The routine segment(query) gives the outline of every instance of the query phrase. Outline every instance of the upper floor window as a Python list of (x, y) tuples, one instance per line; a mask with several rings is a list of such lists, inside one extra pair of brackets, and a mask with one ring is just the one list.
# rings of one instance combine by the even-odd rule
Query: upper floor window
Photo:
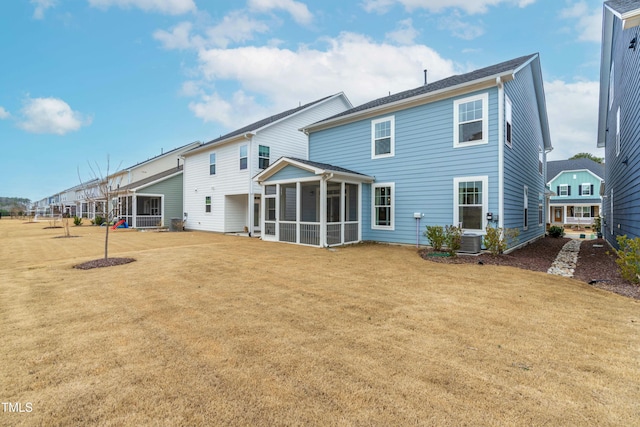
[(372, 142), (372, 158), (390, 157), (394, 156), (395, 144), (395, 120), (394, 116), (374, 120), (371, 122)]
[(505, 133), (506, 133), (505, 137), (507, 145), (512, 146), (512, 105), (510, 99), (505, 95), (505, 114), (506, 126)]
[(210, 175), (215, 175), (216, 173), (216, 155), (215, 153), (211, 153), (210, 156)]
[(584, 183), (580, 185), (579, 190), (579, 195), (585, 196), (589, 196), (593, 195), (594, 189), (592, 184), (586, 183)]
[(454, 147), (461, 147), (480, 144), (484, 144), (488, 142), (488, 121), (487, 117), (488, 103), (488, 94), (484, 94), (478, 95), (454, 101)]
[(270, 147), (267, 146), (259, 145), (259, 155), (258, 159), (259, 163), (259, 168), (261, 169), (265, 169), (269, 166), (270, 162)]
[(247, 169), (248, 165), (248, 146), (246, 145), (242, 145), (239, 149), (239, 162), (240, 170), (244, 170)]
[(615, 91), (614, 87), (615, 79), (615, 64), (616, 63), (612, 62), (610, 71), (609, 88), (609, 109), (611, 109), (613, 104), (614, 97)]
[(207, 213), (211, 213), (211, 196), (205, 196), (205, 212)]
[(616, 156), (620, 154), (621, 147), (620, 128), (620, 107), (618, 107), (616, 117), (616, 134), (615, 138), (616, 150)]
[(561, 185), (560, 184), (557, 188), (557, 192), (558, 196), (570, 196), (571, 194), (571, 188), (569, 185), (565, 184)]

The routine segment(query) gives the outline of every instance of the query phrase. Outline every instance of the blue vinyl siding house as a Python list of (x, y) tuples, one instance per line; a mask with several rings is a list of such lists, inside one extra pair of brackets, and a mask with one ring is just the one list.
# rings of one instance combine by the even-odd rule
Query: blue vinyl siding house
[(263, 239), (322, 246), (367, 241), (414, 244), (428, 244), (422, 233), (427, 225), (461, 224), (466, 233), (484, 234), (487, 225), (520, 229), (519, 243), (523, 243), (545, 236), (545, 211), (544, 206), (546, 153), (551, 149), (539, 56), (535, 53), (465, 74), (455, 76), (367, 103), (306, 127), (303, 131), (309, 135), (309, 160), (282, 158), (254, 178), (273, 199), (265, 204)]
[(600, 81), (598, 136), (597, 145), (605, 148), (605, 188), (603, 192), (603, 235), (610, 244), (617, 248), (616, 237), (623, 235), (633, 238), (640, 236), (640, 149), (640, 76), (640, 1), (617, 0), (605, 2), (603, 8), (603, 28)]

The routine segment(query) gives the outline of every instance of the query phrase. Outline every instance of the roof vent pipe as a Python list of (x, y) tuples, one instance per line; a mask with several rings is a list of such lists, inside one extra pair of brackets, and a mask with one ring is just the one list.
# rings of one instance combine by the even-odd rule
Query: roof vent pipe
[(426, 69), (424, 69), (424, 84), (426, 87), (427, 83), (427, 76), (428, 70)]

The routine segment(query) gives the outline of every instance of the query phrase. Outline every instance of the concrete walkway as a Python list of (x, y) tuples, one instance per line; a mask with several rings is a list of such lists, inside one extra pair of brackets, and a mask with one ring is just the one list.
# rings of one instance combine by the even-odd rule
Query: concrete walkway
[(580, 250), (581, 240), (572, 239), (563, 246), (551, 266), (546, 273), (567, 277), (573, 277), (577, 263), (579, 250)]

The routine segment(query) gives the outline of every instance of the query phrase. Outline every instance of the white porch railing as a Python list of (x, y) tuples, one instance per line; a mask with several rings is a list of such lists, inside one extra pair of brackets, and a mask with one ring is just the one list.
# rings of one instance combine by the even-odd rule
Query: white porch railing
[(297, 224), (294, 222), (280, 222), (279, 225), (280, 229), (279, 230), (279, 240), (285, 242), (291, 242), (296, 243), (297, 239), (296, 240), (297, 234)]
[(300, 243), (305, 244), (317, 246), (320, 244), (320, 223), (300, 223)]
[(594, 219), (595, 218), (587, 217), (566, 217), (566, 219), (565, 224), (574, 225), (585, 226), (589, 226), (593, 225)]
[(274, 222), (265, 222), (265, 227), (264, 234), (268, 236), (275, 236), (276, 234), (276, 223)]
[[(162, 215), (145, 215), (143, 216), (136, 216), (136, 220), (135, 225), (136, 228), (153, 228), (162, 226)], [(130, 226), (133, 225), (129, 223)]]

